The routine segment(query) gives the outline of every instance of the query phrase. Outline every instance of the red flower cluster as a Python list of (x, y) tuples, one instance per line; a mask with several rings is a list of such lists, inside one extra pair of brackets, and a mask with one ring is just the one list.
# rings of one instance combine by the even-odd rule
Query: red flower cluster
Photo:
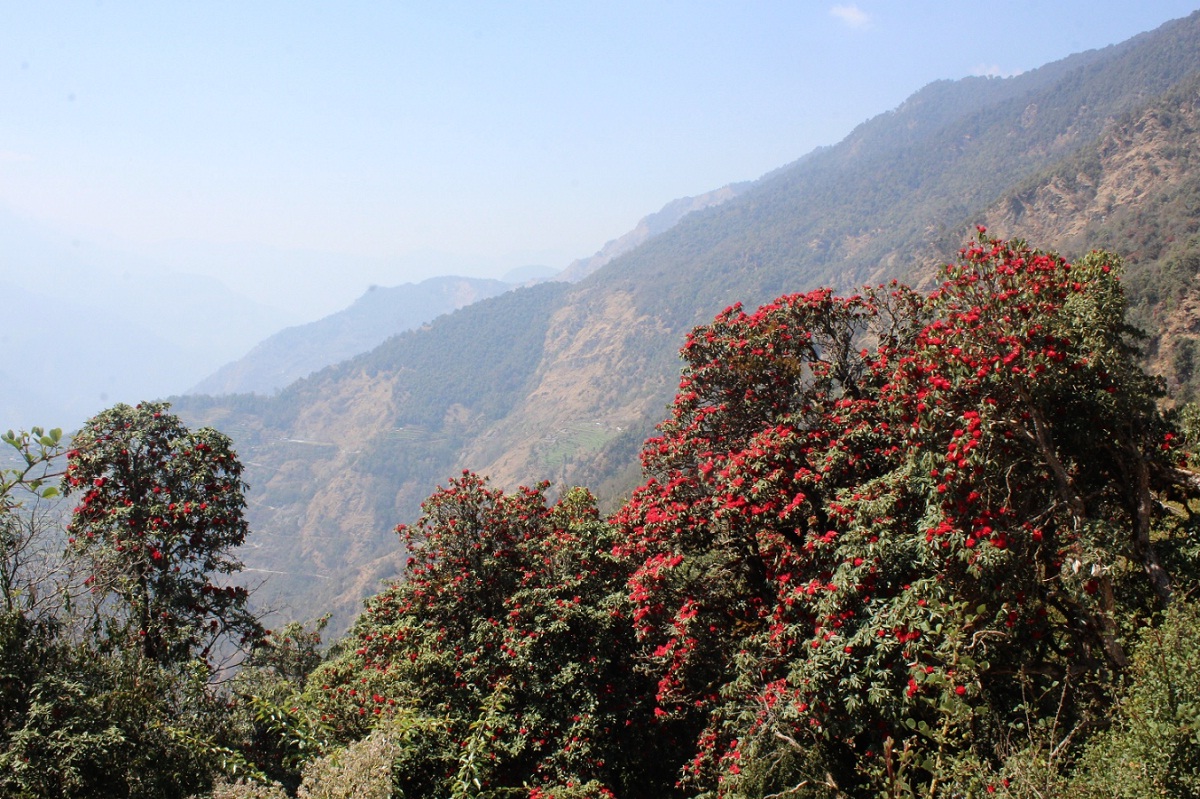
[[(735, 305), (689, 336), (682, 351), (686, 365), (671, 416), (642, 452), (649, 480), (614, 518), (625, 539), (616, 550), (631, 561), (630, 597), (644, 656), (659, 670), (658, 703), (669, 712), (705, 725), (686, 774), (698, 785), (733, 791), (739, 772), (734, 754), (753, 746), (760, 754), (794, 740), (819, 749), (850, 740), (880, 760), (896, 740), (919, 751), (930, 742), (908, 724), (967, 729), (975, 707), (1001, 706), (1020, 667), (1050, 675), (1122, 659), (1111, 627), (1112, 573), (1123, 563), (1156, 563), (1147, 534), (1151, 509), (1130, 485), (1135, 473), (1149, 490), (1162, 490), (1177, 479), (1160, 446), (1170, 433), (1155, 409), (1156, 386), (1133, 362), (1126, 342), (1121, 289), (1110, 258), (1096, 253), (1075, 265), (980, 233), (936, 290), (923, 296), (895, 283), (843, 299), (826, 290), (782, 297), (750, 314)], [(1143, 579), (1138, 590), (1162, 601), (1170, 586)]]

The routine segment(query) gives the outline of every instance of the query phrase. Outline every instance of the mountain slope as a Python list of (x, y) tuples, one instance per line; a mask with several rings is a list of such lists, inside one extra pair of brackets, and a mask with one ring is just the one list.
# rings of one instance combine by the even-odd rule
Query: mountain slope
[(399, 563), (391, 528), (418, 508), (432, 482), (454, 472), (463, 447), (506, 416), (532, 385), (532, 376), (542, 356), (551, 311), (569, 285), (551, 281), (484, 300), (438, 318), (424, 328), (393, 337), (376, 349), (296, 382), (275, 396), (180, 397), (175, 408), (191, 422), (213, 424), (235, 438), (251, 487), (248, 511), (254, 533), (243, 556), (248, 567), (268, 577), (259, 598), (267, 605), (283, 604), (335, 608), (335, 626), (349, 622), (362, 596), (377, 587), (378, 579), (398, 573)]
[(460, 277), (434, 277), (418, 283), (391, 287), (373, 287), (346, 309), (307, 324), (287, 328), (269, 337), (240, 359), (224, 366), (192, 388), (189, 393), (214, 394), (271, 393), (326, 366), (346, 360), (377, 346), (390, 337), (430, 321), (440, 315), (511, 289), (511, 284), (496, 280)]
[[(638, 331), (620, 357), (593, 366), (598, 384), (571, 383), (578, 403), (532, 396), (516, 409), (496, 438), (469, 451), (466, 461), (506, 483), (529, 481), (539, 463), (545, 466), (550, 448), (543, 438), (553, 431), (593, 421), (635, 430), (554, 476), (597, 484), (609, 476), (588, 464), (597, 459), (614, 467), (658, 418), (670, 397), (677, 368), (675, 353), (686, 331), (735, 301), (752, 307), (785, 292), (829, 284), (844, 289), (894, 276), (918, 280), (965, 236), (966, 220), (1013, 186), (1086, 147), (1113, 118), (1144, 103), (1200, 69), (1200, 14), (1105, 50), (1077, 55), (1010, 80), (975, 78), (926, 86), (896, 110), (861, 125), (845, 141), (770, 175), (729, 203), (690, 215), (676, 226), (581, 282), (558, 315), (586, 335), (601, 328), (610, 298), (621, 295)], [(550, 347), (542, 371), (550, 376), (578, 366), (571, 349)], [(490, 451), (505, 451), (502, 462), (488, 458)]]
[(726, 202), (752, 185), (748, 182), (729, 185), (700, 195), (672, 200), (659, 211), (642, 218), (633, 230), (609, 242), (593, 256), (576, 260), (560, 272), (544, 266), (529, 266), (509, 271), (501, 281), (458, 277), (434, 277), (418, 283), (385, 288), (374, 286), (348, 308), (311, 323), (290, 327), (271, 336), (238, 360), (225, 365), (192, 388), (190, 394), (271, 393), (322, 368), (367, 352), (389, 337), (414, 328), (448, 312), (512, 289), (516, 285), (551, 279), (574, 282), (580, 280), (616, 258), (675, 226), (688, 214)]
[(740, 194), (751, 185), (749, 181), (730, 185), (692, 197), (679, 198), (668, 203), (659, 211), (642, 218), (632, 231), (608, 242), (594, 256), (576, 260), (557, 275), (557, 279), (574, 282), (586, 277), (611, 261), (643, 244), (651, 238), (660, 234), (673, 227), (689, 214), (724, 203)]
[[(919, 280), (962, 239), (970, 223), (1072, 159), (1086, 157), (1106, 135), (1200, 70), (1200, 14), (1117, 46), (1075, 56), (1015, 78), (942, 82), (926, 87), (895, 111), (866, 122), (845, 140), (766, 176), (733, 200), (689, 214), (673, 227), (572, 285), (493, 298), (291, 387), (277, 398), (256, 402), (185, 400), (179, 409), (192, 418), (224, 424), (251, 455), (256, 551), (246, 554), (255, 567), (323, 575), (321, 594), (349, 602), (375, 578), (394, 573), (399, 556), (382, 536), (395, 522), (414, 518), (419, 500), (455, 469), (469, 466), (506, 485), (546, 478), (598, 486), (610, 501), (631, 484), (637, 446), (664, 412), (678, 375), (677, 350), (686, 331), (734, 301), (755, 305), (782, 293), (831, 284), (842, 289), (892, 276)], [(282, 593), (303, 616), (307, 588), (299, 582)]]
[(995, 203), (979, 220), (1001, 236), (1021, 236), (1075, 257), (1095, 247), (1122, 254), (1126, 265), (1126, 288), (1131, 304), (1131, 321), (1148, 332), (1146, 351), (1150, 368), (1164, 378), (1172, 397), (1185, 402), (1200, 396), (1200, 169), (1200, 77), (1187, 81), (1140, 110), (1117, 120), (1093, 146), (1029, 181)]

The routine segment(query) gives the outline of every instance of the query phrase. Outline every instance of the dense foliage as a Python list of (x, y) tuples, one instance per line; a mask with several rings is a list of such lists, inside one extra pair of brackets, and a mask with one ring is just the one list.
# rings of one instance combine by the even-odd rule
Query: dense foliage
[[(1098, 251), (1074, 263), (980, 231), (929, 293), (892, 283), (843, 298), (828, 289), (784, 296), (750, 313), (734, 305), (686, 337), (682, 378), (670, 416), (643, 448), (644, 485), (607, 521), (586, 489), (500, 491), (468, 471), (431, 495), (417, 523), (397, 528), (408, 563), (402, 576), (371, 599), (349, 635), (322, 654), (319, 623), (259, 635), (242, 589), (213, 580), (238, 568), (230, 550), (246, 536), (240, 468), (226, 438), (211, 430), (188, 431), (163, 405), (118, 406), (97, 416), (75, 437), (63, 476), (66, 492), (79, 495), (62, 561), (87, 568), (45, 568), (47, 518), (27, 513), (51, 497), (61, 437), (41, 431), (5, 437), (19, 457), (0, 482), (5, 612), (0, 618), (0, 789), (16, 796), (209, 796), (696, 797), (1116, 797), (1191, 797), (1200, 785), (1197, 504), (1200, 480), (1190, 468), (1200, 439), (1200, 409), (1163, 415), (1161, 383), (1141, 370), (1116, 259)], [(224, 632), (257, 643), (236, 678), (218, 687), (208, 663), (212, 637)]]
[(1132, 654), (1129, 689), (1118, 699), (1111, 726), (1088, 743), (1079, 766), (1079, 776), (1070, 788), (1088, 798), (1098, 797), (1200, 796), (1200, 707), (1195, 703), (1200, 694), (1200, 609), (1193, 603), (1174, 605), (1159, 627), (1146, 627), (1137, 638)]
[(244, 586), (218, 584), (215, 579), (242, 569), (231, 551), (244, 541), (248, 528), (242, 514), (245, 506), (241, 469), (228, 437), (210, 428), (190, 430), (160, 402), (135, 406), (118, 405), (96, 416), (75, 436), (64, 479), (65, 494), (80, 497), (67, 530), (72, 548), (90, 562), (92, 591), (113, 594), (125, 612), (108, 614), (108, 634), (137, 641), (147, 658), (162, 662), (209, 656), (215, 644), (225, 636), (236, 635), (243, 644), (260, 635), (261, 628), (247, 606), (248, 592)]
[[(1070, 790), (1098, 796), (1188, 795), (1198, 754), (1189, 710), (1199, 698), (1186, 632), (1197, 573), (1191, 498), (1200, 487), (1186, 464), (1185, 435), (1157, 410), (1161, 386), (1139, 369), (1116, 260), (1098, 252), (1074, 264), (982, 232), (927, 295), (894, 284), (843, 298), (828, 290), (785, 296), (751, 313), (732, 307), (687, 337), (683, 376), (672, 414), (642, 453), (649, 480), (608, 523), (598, 519), (590, 496), (577, 490), (550, 504), (542, 487), (504, 494), (468, 472), (428, 499), (419, 523), (399, 530), (410, 559), (404, 579), (373, 598), (353, 632), (310, 677), (284, 737), (319, 741), (325, 757), (309, 764), (305, 785), (370, 782), (387, 770), (397, 795), (531, 795), (891, 796), (1052, 795)], [(1110, 757), (1147, 770), (1139, 781), (1103, 769)]]
[(1139, 370), (1127, 339), (1121, 290), (1112, 258), (1097, 253), (1076, 264), (981, 235), (927, 298), (897, 286), (844, 299), (825, 291), (787, 296), (748, 315), (735, 306), (690, 336), (683, 351), (687, 363), (673, 415), (643, 454), (652, 479), (617, 516), (626, 552), (640, 564), (631, 584), (645, 654), (660, 664), (659, 702), (674, 715), (702, 714), (709, 723), (686, 774), (698, 789), (745, 797), (821, 784), (842, 792), (935, 790), (946, 779), (966, 790), (998, 760), (1012, 730), (1030, 718), (1057, 718), (1069, 729), (1085, 722), (1127, 664), (1125, 627), (1138, 627), (1195, 576), (1188, 532), (1152, 537), (1166, 494), (1191, 485), (1172, 431), (1155, 409), (1156, 384)]
[[(238, 743), (227, 698), (214, 688), (208, 657), (213, 641), (228, 632), (256, 636), (258, 627), (245, 608), (245, 588), (212, 585), (208, 577), (237, 569), (227, 551), (243, 539), (240, 467), (226, 440), (212, 430), (188, 431), (162, 405), (118, 406), (94, 418), (66, 454), (59, 430), (4, 435), (18, 465), (0, 472), (0, 520), (4, 607), (0, 609), (0, 796), (29, 797), (185, 797), (209, 788), (215, 774), (237, 773), (249, 764), (227, 744)], [(65, 493), (85, 493), (66, 531), (51, 505), (61, 478)], [(170, 501), (194, 504), (188, 510), (168, 506)]]
[(671, 742), (672, 727), (655, 724), (652, 682), (637, 673), (629, 656), (635, 642), (623, 601), (627, 574), (612, 554), (614, 530), (598, 518), (591, 495), (579, 489), (548, 505), (544, 486), (508, 494), (490, 488), (478, 477), (466, 473), (427, 500), (419, 523), (399, 530), (410, 556), (405, 578), (371, 600), (341, 654), (313, 674), (323, 718), (344, 739), (362, 735), (381, 718), (418, 715), (425, 729), (401, 750), (396, 774), (404, 796), (430, 796), (466, 790), (468, 795), (496, 795), (524, 785), (535, 791), (586, 790), (590, 795), (661, 796), (674, 780), (673, 768), (655, 755)]

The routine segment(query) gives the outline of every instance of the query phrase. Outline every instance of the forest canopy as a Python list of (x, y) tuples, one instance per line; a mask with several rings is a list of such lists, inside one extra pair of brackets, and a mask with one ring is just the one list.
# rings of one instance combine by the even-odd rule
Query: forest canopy
[[(1194, 457), (1200, 413), (1164, 411), (1162, 385), (1142, 370), (1115, 257), (1097, 251), (1073, 263), (981, 230), (928, 293), (893, 282), (844, 297), (826, 289), (783, 296), (751, 312), (734, 305), (686, 336), (682, 374), (671, 412), (642, 450), (643, 484), (606, 520), (588, 490), (538, 486), (507, 492), (466, 471), (434, 492), (417, 522), (397, 529), (408, 559), (404, 575), (371, 599), (351, 632), (322, 654), (318, 626), (262, 633), (242, 611), (243, 589), (214, 587), (206, 574), (237, 572), (224, 550), (244, 536), (237, 457), (215, 431), (188, 432), (160, 406), (115, 409), (93, 420), (66, 474), (66, 490), (85, 493), (71, 528), (73, 547), (113, 597), (91, 606), (91, 633), (68, 602), (42, 611), (10, 601), (4, 615), (3, 754), (16, 795), (309, 796), (601, 797), (1195, 796), (1200, 790), (1200, 647)], [(60, 443), (12, 436), (28, 466), (5, 474), (6, 560), (31, 533), (17, 489), (42, 490)], [(243, 632), (255, 647), (236, 678), (218, 686), (204, 667), (205, 629)], [(29, 752), (57, 765), (52, 783), (18, 767)], [(126, 752), (120, 780), (97, 767), (106, 752)], [(163, 765), (133, 758), (135, 738)], [(120, 723), (104, 728), (105, 708), (121, 708)], [(218, 589), (232, 606), (205, 604)]]
[[(450, 713), (448, 750), (407, 765), (402, 772), (459, 774), (452, 752), (479, 746), (477, 730), (488, 729), (478, 795), (515, 791), (639, 795), (798, 796), (1015, 795), (1107, 784), (1092, 752), (1131, 741), (1117, 733), (1122, 680), (1145, 674), (1150, 634), (1179, 636), (1198, 574), (1191, 500), (1198, 491), (1180, 428), (1159, 410), (1160, 385), (1140, 369), (1115, 257), (1095, 252), (1076, 263), (980, 232), (934, 290), (924, 294), (895, 283), (843, 298), (827, 290), (785, 296), (750, 313), (735, 305), (687, 336), (683, 373), (671, 415), (642, 452), (646, 481), (608, 523), (528, 525), (563, 513), (534, 494), (502, 495), (468, 474), (431, 498), (419, 527), (402, 530), (417, 555), (406, 578), (377, 598), (311, 690), (343, 735), (385, 728), (404, 700), (425, 721)], [(552, 697), (561, 718), (562, 687), (549, 678), (610, 657), (622, 646), (613, 668), (633, 671), (620, 681), (625, 728), (654, 729), (669, 752), (636, 759), (643, 747), (613, 740), (619, 718), (560, 740), (539, 697)], [(1182, 749), (1137, 785), (1188, 796), (1195, 779), (1194, 722), (1181, 722)], [(558, 608), (563, 602), (622, 618), (626, 636), (539, 638), (571, 626)], [(605, 704), (584, 690), (571, 718), (583, 719)], [(519, 554), (568, 535), (541, 559)], [(562, 590), (531, 602), (525, 590), (556, 585)], [(584, 581), (601, 559), (610, 577)], [(550, 576), (564, 562), (575, 583)], [(604, 758), (570, 758), (580, 746)], [(560, 746), (549, 762), (529, 757)]]

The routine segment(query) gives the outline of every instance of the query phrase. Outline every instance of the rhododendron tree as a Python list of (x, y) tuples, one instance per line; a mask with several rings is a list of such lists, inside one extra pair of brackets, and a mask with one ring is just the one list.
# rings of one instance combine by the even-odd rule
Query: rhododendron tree
[(642, 453), (648, 481), (613, 519), (623, 534), (616, 551), (635, 569), (629, 587), (642, 654), (656, 677), (659, 716), (703, 725), (694, 756), (683, 767), (685, 784), (721, 796), (935, 794), (948, 783), (970, 792), (1012, 743), (1012, 733), (1044, 719), (1086, 738), (1089, 713), (1127, 663), (1127, 637), (1197, 574), (1186, 553), (1187, 525), (1158, 526), (1166, 496), (1195, 491), (1172, 430), (1155, 408), (1159, 386), (1136, 366), (1115, 259), (1097, 252), (1074, 264), (1016, 243), (991, 239), (983, 230), (927, 296), (895, 284), (843, 298), (824, 290), (784, 297), (749, 314), (736, 305), (688, 336), (682, 352), (686, 364), (672, 414)]
[(209, 657), (218, 641), (230, 636), (236, 643), (248, 643), (260, 636), (262, 629), (248, 608), (248, 589), (220, 580), (242, 568), (231, 552), (244, 541), (248, 528), (245, 520), (242, 469), (228, 437), (209, 427), (191, 431), (162, 403), (144, 403), (135, 407), (119, 404), (90, 419), (74, 438), (63, 479), (64, 493), (79, 498), (67, 530), (72, 549), (89, 561), (93, 591), (102, 599), (115, 598), (102, 615), (109, 641), (139, 650), (148, 659), (162, 663)]
[[(145, 657), (145, 637), (125, 636), (136, 617), (123, 594), (114, 593), (139, 568), (124, 527), (143, 517), (132, 507), (140, 486), (183, 486), (206, 475), (202, 468), (191, 468), (183, 478), (179, 461), (170, 452), (150, 461), (147, 429), (130, 413), (101, 444), (96, 437), (121, 409), (113, 409), (77, 438), (65, 464), (66, 441), (58, 429), (5, 433), (0, 439), (16, 451), (15, 467), (0, 468), (0, 722), (0, 795), (7, 797), (187, 797), (206, 789), (216, 774), (230, 769), (229, 744), (236, 740), (226, 700), (211, 689), (208, 672), (157, 644), (169, 641), (184, 649), (184, 631), (167, 626), (168, 617), (157, 617), (151, 661)], [(64, 553), (62, 517), (55, 502), (61, 477), (69, 492), (96, 492), (84, 502), (93, 513), (75, 515), (72, 531), (84, 538)], [(162, 533), (150, 539), (173, 559), (172, 576), (191, 573)], [(153, 594), (159, 613), (171, 611), (178, 594)], [(167, 584), (148, 573), (146, 583), (160, 593)], [(89, 573), (96, 603), (84, 601), (90, 592), (83, 584)], [(117, 462), (110, 470), (100, 466), (106, 451)]]
[(417, 524), (398, 528), (409, 557), (404, 578), (370, 600), (339, 655), (317, 670), (309, 682), (324, 723), (345, 741), (360, 737), (372, 728), (404, 730), (395, 770), (403, 795), (501, 795), (527, 790), (529, 796), (573, 795), (664, 796), (675, 780), (676, 745), (690, 743), (690, 736), (677, 736), (673, 725), (655, 721), (653, 681), (635, 671), (629, 656), (635, 644), (625, 601), (626, 565), (612, 555), (614, 531), (598, 516), (592, 496), (579, 488), (552, 503), (546, 500), (547, 485), (505, 493), (466, 472), (430, 497)]

